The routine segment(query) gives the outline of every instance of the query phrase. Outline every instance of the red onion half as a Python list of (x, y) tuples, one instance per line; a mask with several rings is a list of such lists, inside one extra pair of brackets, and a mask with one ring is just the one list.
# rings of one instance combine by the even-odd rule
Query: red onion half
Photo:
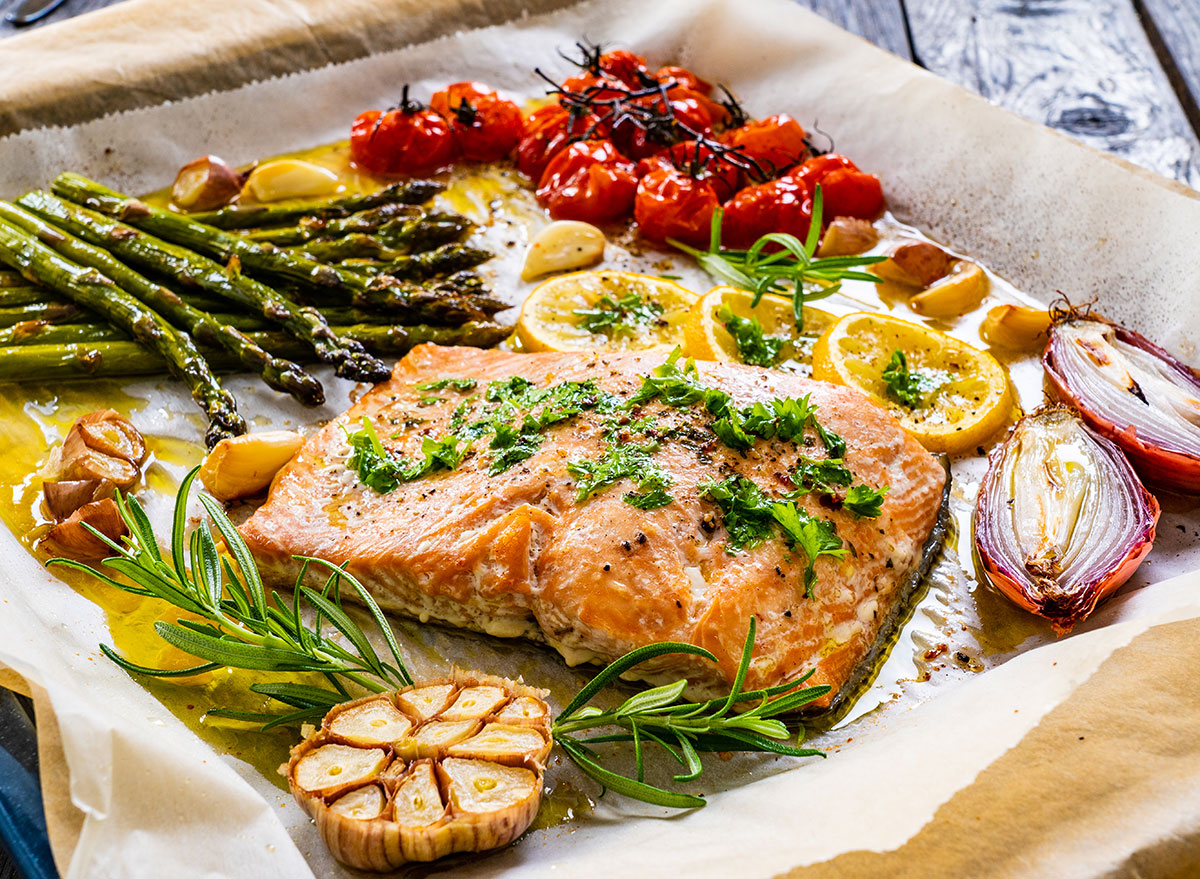
[(1043, 357), (1044, 370), (1056, 395), (1076, 408), (1090, 427), (1118, 444), (1144, 479), (1156, 486), (1185, 493), (1200, 493), (1200, 376), (1192, 369), (1140, 335), (1101, 319), (1074, 315), (1053, 325)]
[(1090, 614), (1100, 600), (1118, 589), (1133, 573), (1152, 547), (1160, 509), (1156, 499), (1145, 489), (1119, 447), (1089, 429), (1072, 409), (1053, 404), (1019, 420), (1006, 441), (989, 455), (989, 469), (980, 488), (974, 519), (974, 543), (981, 566), (995, 586), (1018, 606), (1047, 618), (1060, 636)]

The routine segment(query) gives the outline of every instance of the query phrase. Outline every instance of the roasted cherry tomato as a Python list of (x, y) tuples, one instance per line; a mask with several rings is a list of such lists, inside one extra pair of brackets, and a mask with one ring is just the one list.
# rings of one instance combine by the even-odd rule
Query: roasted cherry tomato
[(840, 216), (853, 217), (870, 220), (875, 218), (883, 211), (884, 199), (881, 183), (878, 177), (861, 171), (843, 168), (831, 172), (821, 182), (823, 201), (823, 216), (832, 219)]
[(496, 161), (507, 157), (516, 146), (522, 134), (522, 113), (516, 104), (501, 98), (484, 84), (476, 82), (461, 82), (453, 84), (434, 94), (431, 100), (431, 108), (449, 122), (457, 140), (463, 159), (483, 162)]
[(817, 185), (821, 185), (823, 204), (823, 221), (827, 223), (838, 216), (846, 216), (872, 220), (883, 210), (883, 196), (881, 184), (877, 177), (860, 171), (852, 161), (842, 155), (830, 153), (808, 159), (800, 166), (792, 170), (784, 177), (804, 184), (813, 193)]
[(758, 163), (766, 175), (773, 176), (800, 161), (807, 155), (808, 148), (805, 142), (805, 130), (792, 118), (784, 113), (759, 120), (749, 122), (738, 128), (726, 132), (721, 139), (728, 145), (739, 149), (748, 158)]
[(673, 82), (684, 88), (697, 92), (705, 96), (711, 95), (713, 88), (712, 84), (704, 80), (692, 72), (684, 68), (675, 66), (664, 66), (655, 73), (654, 78), (661, 83)]
[(723, 201), (733, 196), (739, 188), (740, 172), (738, 168), (714, 155), (708, 147), (693, 140), (678, 143), (639, 162), (636, 173), (639, 178), (660, 167), (674, 168), (694, 178), (708, 182), (712, 185), (718, 200)]
[(653, 241), (662, 243), (671, 238), (702, 248), (709, 243), (712, 216), (719, 204), (711, 183), (688, 176), (677, 170), (664, 167), (649, 171), (638, 184), (634, 207), (635, 217), (642, 235)]
[(559, 105), (548, 105), (537, 110), (524, 119), (523, 133), (517, 147), (517, 168), (533, 181), (539, 181), (548, 162), (559, 152), (567, 146), (573, 136), (578, 137), (595, 127), (596, 117), (577, 118), (572, 124), (568, 111)]
[(575, 142), (554, 156), (544, 170), (537, 189), (537, 198), (554, 219), (567, 219), (599, 224), (612, 222), (629, 216), (638, 186), (633, 163), (619, 154), (610, 141)]
[(790, 233), (803, 241), (808, 233), (812, 214), (812, 201), (806, 188), (800, 184), (784, 178), (744, 188), (725, 205), (722, 222), (722, 244), (737, 249), (747, 249), (764, 235), (773, 232)]
[(599, 70), (605, 75), (635, 89), (643, 88), (647, 80), (653, 85), (653, 78), (650, 74), (644, 58), (630, 51), (618, 49), (603, 53), (599, 58), (598, 62)]
[(435, 112), (407, 99), (407, 87), (400, 108), (385, 111), (367, 111), (357, 117), (351, 130), (351, 157), (357, 164), (375, 173), (390, 174), (423, 175), (445, 168), (452, 163), (457, 153), (457, 145), (448, 122)]
[[(591, 100), (605, 100), (621, 97), (628, 93), (628, 88), (618, 80), (605, 76), (598, 76), (593, 73), (585, 71), (568, 78), (561, 85), (562, 91), (584, 96)], [(561, 97), (559, 103), (565, 103)]]

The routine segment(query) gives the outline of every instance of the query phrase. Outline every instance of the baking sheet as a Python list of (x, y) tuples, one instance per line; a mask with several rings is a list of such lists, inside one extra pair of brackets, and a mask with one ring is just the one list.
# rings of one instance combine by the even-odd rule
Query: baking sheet
[[(357, 109), (389, 103), (401, 81), (423, 94), (448, 81), (476, 77), (519, 95), (536, 91), (529, 64), (563, 67), (554, 54), (581, 36), (630, 46), (655, 59), (674, 59), (730, 82), (753, 114), (784, 110), (837, 135), (836, 147), (883, 174), (891, 204), (900, 216), (981, 259), (1037, 296), (1102, 294), (1105, 310), (1188, 356), (1199, 325), (1190, 269), (1200, 208), (1190, 195), (1020, 120), (860, 42), (784, 2), (659, 3), (650, 9), (621, 2), (597, 3), (341, 65), (65, 129), (26, 132), (0, 141), (5, 193), (43, 185), (63, 168), (78, 169), (132, 192), (160, 186), (186, 159), (210, 150), (236, 162), (342, 137)], [(766, 875), (859, 849), (881, 852), (901, 846), (981, 772), (1029, 733), (1046, 713), (1061, 709), (1110, 654), (1156, 622), (1197, 616), (1194, 576), (1131, 593), (1106, 607), (1078, 635), (1022, 655), (962, 685), (968, 674), (944, 676), (890, 709), (821, 739), (836, 750), (826, 761), (745, 760), (707, 772), (712, 806), (675, 817), (607, 797), (591, 820), (531, 833), (517, 846), (465, 869), (479, 875), (591, 874), (616, 867), (636, 876), (676, 869)], [(0, 660), (36, 683), (61, 732), (61, 760), (49, 759), (45, 779), (55, 851), (66, 876), (250, 875), (306, 875), (340, 875), (297, 807), (244, 762), (212, 752), (151, 697), (93, 651), (106, 635), (103, 613), (47, 574), (4, 532), (0, 549), (10, 561), (0, 585)], [(537, 668), (537, 683), (567, 687), (580, 677), (535, 648), (462, 641), (448, 632), (405, 628), (403, 634), (447, 656), (463, 650), (490, 669)], [(127, 390), (149, 401), (135, 419), (148, 433), (194, 439), (195, 417), (179, 391), (143, 381)], [(333, 393), (326, 413), (305, 413), (248, 381), (233, 383), (244, 409), (277, 424), (329, 416), (346, 401)], [(1155, 548), (1145, 579), (1160, 580), (1190, 570), (1191, 533)], [(1103, 854), (1111, 860), (1145, 844), (1131, 832), (1105, 825)], [(920, 611), (936, 630), (965, 611), (943, 607), (935, 590)], [(924, 647), (909, 634), (892, 656), (906, 662)], [(1170, 500), (1167, 514), (1194, 525), (1189, 503)], [(418, 674), (439, 668), (426, 650), (413, 663)], [(907, 709), (936, 690), (946, 692), (916, 712)], [(1195, 829), (1197, 811), (1180, 816), (1180, 830)], [(497, 16), (512, 15), (512, 7), (484, 3)], [(445, 3), (446, 30), (460, 7)], [(763, 779), (739, 786), (741, 775)]]

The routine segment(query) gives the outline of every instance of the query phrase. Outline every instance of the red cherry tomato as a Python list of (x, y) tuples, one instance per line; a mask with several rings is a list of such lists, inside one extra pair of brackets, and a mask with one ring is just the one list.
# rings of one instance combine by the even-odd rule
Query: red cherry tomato
[(610, 141), (575, 142), (560, 152), (547, 164), (538, 185), (537, 198), (554, 219), (568, 219), (600, 224), (616, 221), (629, 215), (638, 186), (633, 163), (619, 154)]
[(712, 126), (724, 126), (729, 120), (729, 109), (701, 91), (683, 86), (677, 86), (668, 90), (668, 96), (674, 100), (685, 99), (698, 105), (705, 112)]
[[(618, 80), (605, 76), (598, 76), (593, 73), (585, 71), (568, 78), (561, 85), (562, 91), (577, 94), (581, 94), (592, 100), (605, 100), (623, 96), (629, 91), (626, 86)], [(560, 96), (560, 102), (564, 101)]]
[(562, 107), (555, 104), (543, 107), (530, 114), (524, 121), (522, 136), (517, 147), (517, 169), (534, 181), (539, 181), (548, 162), (570, 142), (571, 138), (581, 136), (594, 126), (595, 117), (581, 118), (571, 123), (568, 111)]
[(662, 150), (664, 146), (679, 140), (690, 140), (697, 134), (710, 134), (712, 129), (712, 120), (707, 110), (696, 98), (701, 96), (682, 90), (672, 90), (666, 103), (661, 95), (654, 95), (636, 99), (631, 103), (650, 110), (664, 121), (660, 124), (646, 124), (646, 120), (637, 118), (631, 115), (617, 122), (612, 131), (612, 139), (622, 153), (634, 159), (646, 158)]
[(374, 173), (385, 174), (424, 175), (440, 170), (452, 164), (457, 152), (457, 145), (448, 123), (437, 113), (405, 99), (402, 107), (385, 112), (368, 110), (357, 117), (351, 130), (351, 155), (354, 162)]
[(630, 51), (617, 49), (604, 53), (599, 57), (598, 66), (602, 73), (635, 89), (644, 87), (645, 79), (654, 80), (649, 72), (644, 58)]
[(878, 177), (858, 170), (845, 168), (831, 171), (821, 182), (823, 201), (823, 216), (829, 220), (841, 216), (853, 217), (870, 220), (874, 219), (883, 211), (884, 199), (881, 183)]
[(642, 235), (653, 241), (662, 243), (671, 238), (699, 247), (708, 246), (712, 216), (719, 204), (711, 184), (669, 168), (659, 168), (649, 172), (638, 184), (634, 207), (635, 217)]
[(707, 146), (692, 140), (678, 143), (638, 163), (637, 172), (639, 178), (658, 168), (664, 167), (677, 169), (691, 177), (706, 181), (712, 185), (718, 200), (723, 201), (733, 196), (739, 188), (740, 172), (738, 168), (714, 156)]
[(803, 241), (808, 234), (812, 213), (812, 201), (805, 186), (784, 178), (744, 188), (725, 205), (722, 223), (722, 244), (737, 249), (748, 249), (763, 235), (773, 232), (789, 233)]
[(804, 129), (791, 117), (784, 113), (759, 120), (749, 122), (724, 134), (721, 140), (730, 146), (740, 148), (745, 156), (760, 164), (764, 173), (773, 176), (800, 161), (808, 154)]
[(461, 82), (453, 84), (434, 94), (431, 100), (431, 108), (449, 122), (458, 142), (463, 158), (472, 161), (488, 162), (505, 158), (517, 144), (522, 132), (522, 115), (516, 104), (501, 98), (484, 84), (476, 82)]
[(785, 178), (805, 184), (810, 192), (815, 192), (815, 187), (819, 184), (822, 190), (823, 210), (823, 222), (827, 223), (838, 216), (849, 216), (872, 220), (882, 211), (884, 202), (881, 184), (877, 177), (860, 171), (854, 163), (844, 156), (831, 153), (811, 158), (787, 174)]
[(858, 170), (856, 165), (847, 157), (832, 153), (827, 153), (823, 155), (811, 157), (798, 166), (791, 169), (785, 176), (804, 184), (810, 192), (814, 191), (816, 184), (820, 183), (828, 174), (835, 170), (846, 168), (853, 170)]
[(683, 87), (707, 96), (711, 95), (713, 88), (712, 84), (704, 80), (692, 72), (684, 68), (675, 66), (664, 66), (657, 71), (654, 76), (660, 83), (674, 82)]

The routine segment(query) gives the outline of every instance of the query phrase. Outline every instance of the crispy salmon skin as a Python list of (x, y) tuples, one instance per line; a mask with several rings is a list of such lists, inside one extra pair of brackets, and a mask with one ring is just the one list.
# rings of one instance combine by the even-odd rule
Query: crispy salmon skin
[[(845, 439), (844, 463), (858, 484), (888, 489), (878, 517), (860, 518), (821, 491), (798, 492), (789, 471), (801, 455), (822, 460), (827, 450), (811, 429), (799, 440), (760, 439), (741, 452), (719, 440), (703, 404), (667, 406), (659, 398), (629, 407), (644, 378), (665, 361), (663, 354), (514, 353), (427, 345), (416, 348), (398, 363), (391, 378), (365, 394), (349, 411), (311, 437), (274, 481), (267, 500), (240, 528), (270, 584), (289, 585), (300, 571), (293, 555), (316, 556), (347, 567), (387, 610), (497, 635), (543, 640), (572, 663), (609, 661), (636, 647), (663, 640), (689, 641), (714, 652), (718, 665), (694, 656), (665, 656), (638, 668), (646, 681), (661, 682), (687, 676), (697, 694), (726, 692), (735, 674), (750, 615), (758, 617), (757, 640), (746, 688), (771, 687), (815, 667), (812, 684), (830, 684), (837, 694), (871, 652), (938, 520), (946, 478), (943, 467), (885, 413), (853, 390), (758, 368), (716, 363), (698, 363), (697, 382), (727, 392), (737, 406), (809, 394), (821, 426)], [(368, 419), (387, 451), (403, 461), (420, 461), (429, 442), (453, 435), (483, 413), (504, 416), (519, 430), (524, 414), (503, 408), (493, 387), (510, 387), (517, 375), (539, 389), (592, 379), (599, 388), (577, 414), (544, 427), (518, 460), (506, 467), (495, 434), (474, 437), (462, 461), (381, 492), (366, 486), (346, 463), (354, 451), (348, 437)], [(807, 554), (775, 535), (734, 552), (722, 508), (703, 493), (706, 483), (743, 475), (773, 498), (790, 491), (797, 509), (832, 523), (846, 554), (817, 556), (811, 598), (803, 585)], [(628, 442), (647, 450), (634, 470), (579, 500), (579, 486), (589, 464)], [(645, 510), (630, 502), (652, 472), (664, 477), (669, 503)]]

